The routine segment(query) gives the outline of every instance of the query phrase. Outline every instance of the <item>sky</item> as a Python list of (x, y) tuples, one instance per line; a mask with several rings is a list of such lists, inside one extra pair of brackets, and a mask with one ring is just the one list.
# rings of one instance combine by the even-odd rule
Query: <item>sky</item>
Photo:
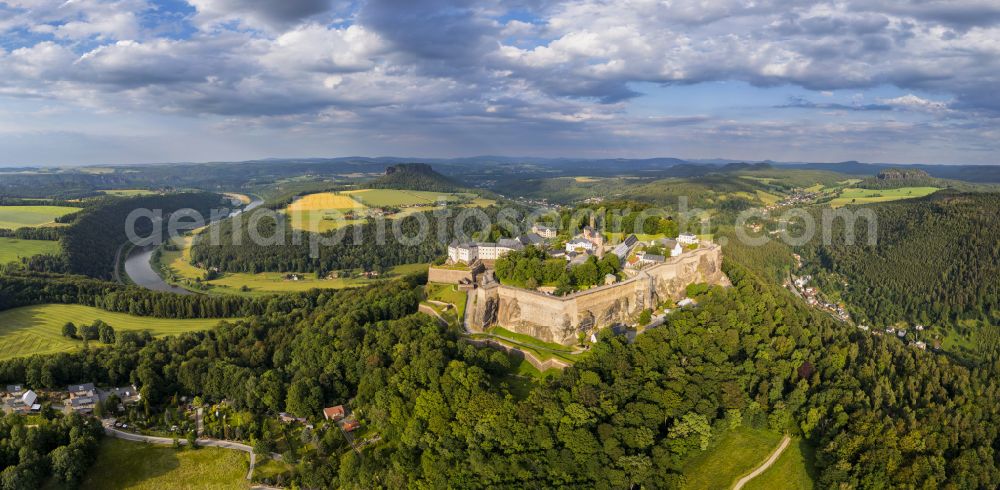
[(1000, 3), (995, 0), (488, 0), (482, 1), (442, 0), (0, 0), (0, 165), (62, 165), (188, 161), (230, 161), (274, 157), (397, 156), (430, 157), (476, 156), (733, 158), (750, 160), (1000, 164)]

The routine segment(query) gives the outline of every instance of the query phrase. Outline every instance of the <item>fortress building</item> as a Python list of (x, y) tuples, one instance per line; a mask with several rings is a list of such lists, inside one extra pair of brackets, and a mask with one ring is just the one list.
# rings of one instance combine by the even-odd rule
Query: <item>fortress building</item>
[(487, 281), (469, 293), (473, 298), (466, 319), (470, 330), (481, 331), (497, 324), (514, 332), (530, 335), (545, 341), (566, 344), (574, 343), (581, 332), (588, 335), (602, 328), (617, 324), (633, 322), (643, 309), (654, 308), (661, 302), (668, 299), (678, 300), (684, 297), (687, 286), (694, 283), (705, 283), (729, 286), (729, 280), (722, 271), (722, 249), (716, 244), (703, 242), (698, 249), (673, 257), (659, 257), (663, 262), (652, 263), (624, 281), (596, 287), (562, 297)]

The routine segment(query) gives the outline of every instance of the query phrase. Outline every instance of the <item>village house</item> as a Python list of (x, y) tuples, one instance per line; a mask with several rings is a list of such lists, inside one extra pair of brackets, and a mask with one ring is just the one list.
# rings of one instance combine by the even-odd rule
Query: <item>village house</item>
[(627, 237), (613, 249), (612, 253), (616, 255), (619, 259), (620, 263), (623, 263), (628, 256), (638, 243), (637, 237), (634, 234)]
[(351, 432), (358, 429), (360, 427), (360, 423), (355, 419), (351, 418), (351, 419), (344, 420), (342, 424), (341, 423), (341, 428), (346, 432)]
[(68, 403), (64, 407), (68, 411), (73, 411), (84, 414), (92, 413), (95, 406), (100, 400), (95, 387), (93, 383), (83, 383), (85, 384), (71, 385), (66, 388), (69, 395)]
[(21, 385), (9, 385), (7, 392), (7, 396), (4, 397), (3, 404), (3, 408), (6, 413), (11, 413), (24, 414), (36, 412), (40, 410), (41, 406), (38, 402), (38, 396), (34, 391), (30, 390), (22, 392), (19, 390), (11, 390), (11, 388), (21, 388)]
[(339, 405), (337, 406), (324, 408), (323, 411), (324, 418), (327, 420), (339, 421), (345, 417), (346, 413), (345, 409), (343, 405)]
[(552, 239), (556, 238), (557, 234), (557, 230), (553, 227), (549, 227), (537, 224), (534, 224), (531, 229), (532, 233), (536, 234), (545, 239)]
[(544, 245), (545, 241), (543, 237), (536, 233), (529, 233), (521, 236), (517, 238), (523, 246), (533, 246), (540, 247)]
[(141, 396), (135, 386), (131, 385), (132, 386), (118, 387), (112, 387), (105, 390), (100, 389), (96, 390), (100, 401), (104, 402), (113, 396), (117, 397), (120, 402), (119, 409), (124, 409), (125, 406), (137, 403), (141, 400)]
[(590, 241), (583, 238), (574, 238), (566, 243), (565, 247), (566, 253), (585, 251), (586, 252), (594, 252), (594, 244)]

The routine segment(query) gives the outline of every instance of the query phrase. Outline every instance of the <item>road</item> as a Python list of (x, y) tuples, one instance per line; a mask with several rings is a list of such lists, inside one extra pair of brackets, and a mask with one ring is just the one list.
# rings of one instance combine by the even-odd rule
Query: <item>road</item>
[(789, 436), (785, 435), (778, 447), (764, 463), (752, 472), (739, 480), (733, 488), (733, 490), (741, 490), (744, 485), (754, 478), (758, 476), (768, 469), (781, 455), (787, 447), (791, 440)]
[[(107, 434), (111, 436), (125, 440), (137, 442), (143, 442), (161, 445), (172, 445), (175, 439), (164, 437), (148, 436), (122, 431), (117, 429), (112, 426), (110, 421), (103, 421), (102, 423)], [(236, 450), (247, 452), (250, 456), (250, 466), (246, 479), (251, 481), (256, 461), (256, 457), (252, 447), (247, 445), (235, 442), (206, 438), (198, 438), (196, 441), (198, 446), (223, 448)], [(178, 438), (181, 445), (187, 445), (187, 440)]]

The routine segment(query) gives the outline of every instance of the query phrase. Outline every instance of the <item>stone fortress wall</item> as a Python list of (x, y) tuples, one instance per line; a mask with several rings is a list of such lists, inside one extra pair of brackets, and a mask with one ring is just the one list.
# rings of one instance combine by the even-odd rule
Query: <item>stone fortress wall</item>
[(471, 292), (474, 297), (467, 318), (468, 327), (473, 331), (481, 331), (496, 324), (514, 332), (530, 335), (545, 341), (570, 345), (576, 341), (580, 332), (588, 333), (618, 323), (627, 323), (634, 320), (643, 309), (654, 308), (661, 300), (682, 298), (688, 285), (695, 283), (707, 283), (728, 286), (730, 282), (721, 269), (722, 261), (721, 246), (703, 241), (700, 248), (669, 259), (664, 263), (641, 270), (633, 277), (619, 283), (597, 287), (561, 297), (525, 289), (493, 283), (482, 286)]

